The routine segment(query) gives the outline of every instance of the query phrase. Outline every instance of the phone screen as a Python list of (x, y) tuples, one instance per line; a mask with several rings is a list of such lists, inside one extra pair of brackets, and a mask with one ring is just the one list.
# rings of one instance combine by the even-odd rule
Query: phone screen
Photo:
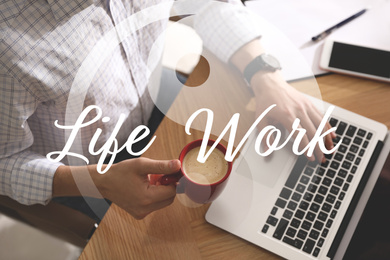
[(330, 67), (372, 75), (386, 78), (390, 78), (390, 52), (381, 50), (373, 49), (365, 47), (357, 46), (336, 42), (334, 42), (330, 59), (329, 66)]

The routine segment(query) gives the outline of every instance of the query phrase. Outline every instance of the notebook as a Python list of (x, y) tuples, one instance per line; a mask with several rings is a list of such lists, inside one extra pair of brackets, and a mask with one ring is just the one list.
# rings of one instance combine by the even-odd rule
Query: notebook
[[(236, 160), (228, 184), (218, 199), (212, 203), (206, 215), (206, 220), (210, 223), (287, 259), (342, 259), (361, 215), (390, 150), (389, 130), (382, 124), (336, 106), (329, 123), (337, 128), (338, 140), (342, 142), (337, 151), (331, 155), (327, 155), (327, 162), (322, 164), (310, 162), (303, 156), (296, 156), (288, 146), (266, 157), (259, 156), (254, 149), (256, 133), (252, 134), (246, 143), (240, 155)], [(325, 111), (330, 104), (311, 97), (314, 103)]]

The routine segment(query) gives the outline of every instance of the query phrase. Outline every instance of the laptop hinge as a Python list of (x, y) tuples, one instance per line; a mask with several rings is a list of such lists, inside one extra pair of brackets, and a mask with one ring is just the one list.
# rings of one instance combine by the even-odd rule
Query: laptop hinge
[(384, 144), (382, 141), (378, 141), (373, 153), (367, 166), (364, 172), (359, 184), (343, 219), (335, 237), (331, 246), (328, 252), (327, 256), (332, 259), (334, 257), (346, 230), (348, 226), (350, 220), (353, 214), (366, 185), (382, 149)]

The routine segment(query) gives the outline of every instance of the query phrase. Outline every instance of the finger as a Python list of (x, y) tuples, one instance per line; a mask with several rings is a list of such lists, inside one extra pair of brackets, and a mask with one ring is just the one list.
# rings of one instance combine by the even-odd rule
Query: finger
[[(308, 138), (308, 140), (312, 140), (317, 130), (315, 124), (308, 114), (306, 114), (306, 115), (302, 117), (302, 119), (301, 123), (304, 128), (307, 131), (306, 134)], [(322, 152), (318, 145), (316, 145), (313, 153), (314, 157), (318, 160), (316, 161), (322, 162), (324, 157)]]
[(143, 175), (148, 174), (171, 174), (175, 173), (180, 170), (181, 165), (179, 160), (175, 159), (176, 160), (154, 160), (147, 158), (137, 158), (138, 162), (135, 167), (136, 172)]
[(148, 185), (147, 190), (147, 195), (146, 195), (151, 203), (149, 204), (154, 204), (163, 201), (174, 198), (176, 194), (176, 189), (175, 185), (171, 184), (172, 185)]

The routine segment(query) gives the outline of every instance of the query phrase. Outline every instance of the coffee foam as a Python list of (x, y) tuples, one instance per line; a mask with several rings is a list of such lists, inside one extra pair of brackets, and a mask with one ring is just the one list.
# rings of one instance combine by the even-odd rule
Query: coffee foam
[[(228, 163), (224, 158), (224, 154), (216, 148), (213, 151), (207, 159), (205, 163), (201, 163), (197, 161), (197, 157), (200, 149), (200, 147), (196, 147), (189, 151), (185, 156), (183, 160), (183, 170), (191, 181), (201, 184), (211, 184), (217, 182), (223, 178), (226, 174), (228, 170)], [(207, 146), (207, 151), (211, 147)]]

